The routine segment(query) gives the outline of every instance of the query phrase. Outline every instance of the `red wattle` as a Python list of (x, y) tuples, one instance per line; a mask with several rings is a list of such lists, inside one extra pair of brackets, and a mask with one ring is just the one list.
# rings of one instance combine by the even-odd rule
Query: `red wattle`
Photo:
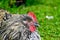
[(33, 32), (36, 30), (36, 27), (34, 26), (30, 26), (29, 29), (32, 33)]

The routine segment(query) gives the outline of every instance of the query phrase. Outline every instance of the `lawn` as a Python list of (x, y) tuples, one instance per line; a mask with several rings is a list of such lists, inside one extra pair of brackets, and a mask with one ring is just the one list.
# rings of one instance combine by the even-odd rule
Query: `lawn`
[[(21, 6), (17, 8), (17, 7), (10, 8), (9, 6), (6, 7), (5, 5), (6, 5), (6, 3), (4, 5), (2, 5), (3, 1), (2, 2), (0, 2), (0, 8), (2, 8), (8, 10), (9, 12), (14, 14), (14, 13), (18, 13), (18, 14), (26, 14), (28, 11), (31, 11), (34, 12), (36, 14), (36, 16), (40, 25), (40, 27), (37, 28), (39, 30), (39, 33), (40, 33), (42, 40), (60, 40), (60, 1), (59, 0), (46, 0), (44, 1), (44, 0), (41, 0), (39, 4), (36, 4), (36, 5), (34, 4), (33, 5), (29, 5), (27, 4), (28, 6), (27, 6), (26, 7), (22, 5), (22, 6)], [(46, 18), (46, 16), (53, 16), (53, 18), (51, 19)], [(8, 5), (8, 4), (7, 4)]]

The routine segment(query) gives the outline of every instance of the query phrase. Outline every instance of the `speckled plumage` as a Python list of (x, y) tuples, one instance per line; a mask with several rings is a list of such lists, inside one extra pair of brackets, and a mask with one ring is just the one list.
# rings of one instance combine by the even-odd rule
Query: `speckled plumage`
[[(29, 16), (25, 15), (13, 14), (7, 14), (8, 19), (4, 20), (3, 18), (4, 21), (2, 22), (6, 24), (5, 25), (1, 30), (0, 32), (1, 36), (1, 40), (33, 40), (34, 39), (35, 40), (36, 37), (37, 40), (39, 40), (40, 37), (39, 36), (37, 32), (37, 31), (31, 33), (29, 29), (28, 25), (25, 24), (24, 21), (26, 22), (27, 20), (29, 24), (32, 20)], [(34, 37), (31, 36), (35, 35), (35, 39)], [(5, 18), (5, 17), (6, 16), (2, 17)], [(39, 38), (37, 38), (38, 35)], [(5, 15), (5, 14), (4, 13), (4, 15)]]

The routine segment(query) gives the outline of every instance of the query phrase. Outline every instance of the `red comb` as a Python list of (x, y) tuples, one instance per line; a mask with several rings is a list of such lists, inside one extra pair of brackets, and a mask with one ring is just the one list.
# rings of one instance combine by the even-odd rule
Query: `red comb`
[(28, 12), (28, 16), (32, 17), (33, 21), (36, 22), (37, 20), (36, 15), (32, 12)]

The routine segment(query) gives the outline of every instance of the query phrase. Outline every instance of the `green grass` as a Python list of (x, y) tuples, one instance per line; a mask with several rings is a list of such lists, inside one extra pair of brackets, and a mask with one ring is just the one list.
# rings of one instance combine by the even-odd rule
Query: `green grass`
[[(40, 4), (35, 5), (36, 3), (32, 5), (32, 4), (30, 5), (30, 4), (27, 4), (28, 6), (24, 7), (24, 6), (21, 6), (17, 8), (15, 6), (14, 8), (10, 8), (9, 6), (6, 7), (6, 6), (2, 5), (0, 7), (3, 8), (9, 11), (10, 12), (12, 13), (26, 14), (28, 11), (31, 11), (34, 12), (36, 14), (37, 18), (40, 25), (40, 27), (38, 27), (39, 33), (40, 33), (42, 40), (60, 40), (60, 4), (59, 3), (60, 3), (60, 1), (59, 0), (49, 0), (47, 1), (47, 0), (44, 1), (44, 0), (42, 0), (40, 1)], [(49, 20), (45, 18), (48, 15), (48, 16), (53, 16), (54, 18)], [(2, 3), (2, 2), (1, 3)], [(6, 5), (6, 4), (5, 4)], [(8, 4), (7, 5), (8, 5)], [(5, 7), (5, 8), (4, 7)]]

